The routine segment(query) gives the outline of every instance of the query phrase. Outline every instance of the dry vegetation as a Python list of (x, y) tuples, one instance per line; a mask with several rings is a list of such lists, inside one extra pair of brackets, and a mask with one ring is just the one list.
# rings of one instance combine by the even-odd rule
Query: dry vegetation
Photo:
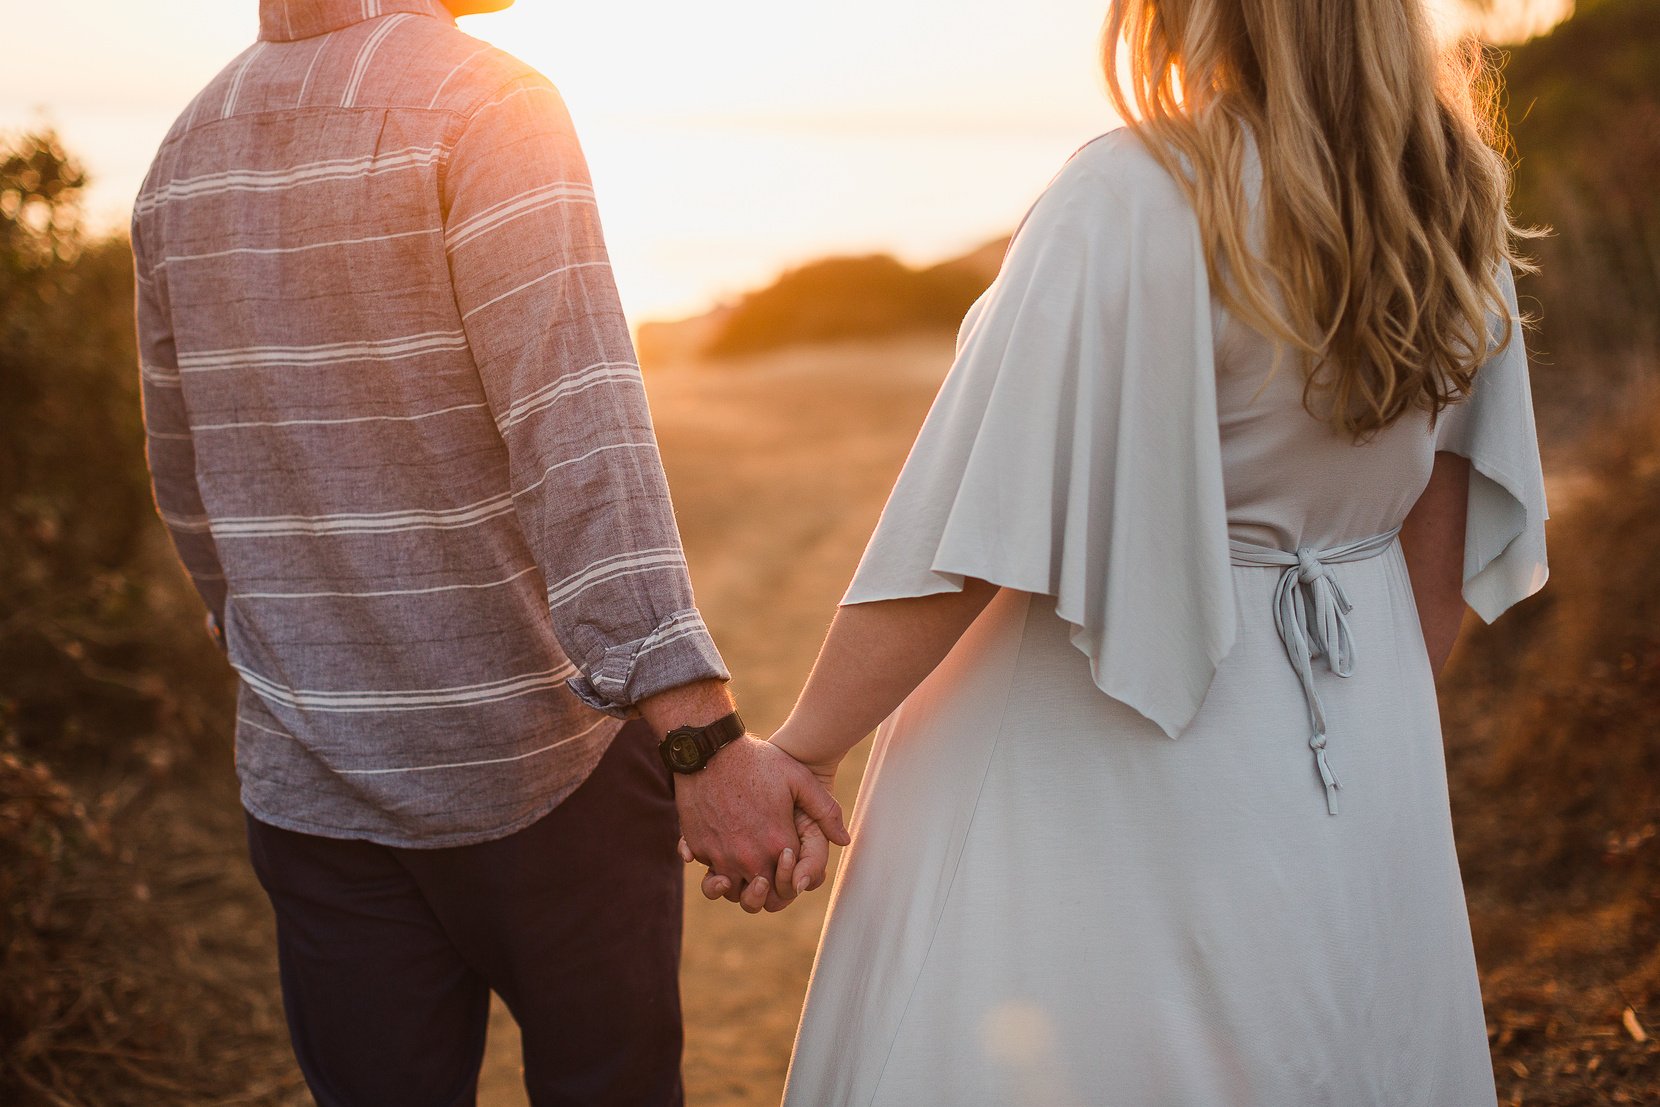
[[(75, 228), (75, 166), (48, 142), (0, 161), (0, 596), (0, 1104), (295, 1104), (307, 1102), (286, 1049), (266, 904), (245, 864), (229, 754), (228, 682), (150, 514), (144, 491), (124, 243), (84, 244)], [(1524, 218), (1558, 228), (1538, 249), (1546, 272), (1527, 286), (1545, 311), (1536, 379), (1557, 496), (1551, 588), (1493, 628), (1473, 628), (1449, 676), (1444, 704), (1455, 810), (1503, 1104), (1655, 1103), (1659, 1087), (1660, 1017), (1660, 585), (1660, 399), (1652, 389), (1660, 359), (1660, 200), (1660, 11), (1648, 0), (1591, 0), (1563, 31), (1518, 53), (1513, 69)], [(761, 728), (781, 720), (951, 352), (942, 297), (964, 304), (995, 260), (996, 249), (923, 278), (869, 262), (844, 266), (834, 304), (868, 301), (877, 267), (891, 280), (879, 315), (791, 316), (802, 295), (822, 302), (824, 269), (692, 326), (647, 330), (648, 374), (701, 601), (738, 674), (744, 709)], [(697, 1104), (775, 1103), (825, 901), (759, 920), (692, 896), (687, 933), (688, 1086)], [(482, 1101), (518, 1103), (510, 1023), (500, 1020)], [(741, 361), (708, 360), (694, 351), (726, 339)], [(792, 341), (883, 335), (887, 340), (791, 347)], [(850, 802), (857, 771), (841, 781)]]
[(1470, 635), (1442, 687), (1457, 829), (1500, 1079), (1501, 1102), (1534, 1104), (1653, 1103), (1660, 1094), (1660, 1041), (1641, 1039), (1660, 1032), (1660, 704), (1660, 591), (1654, 579), (1656, 541), (1660, 543), (1660, 404), (1649, 401), (1588, 448), (1586, 492), (1558, 513), (1551, 531), (1554, 578), (1543, 596), (1505, 622)]

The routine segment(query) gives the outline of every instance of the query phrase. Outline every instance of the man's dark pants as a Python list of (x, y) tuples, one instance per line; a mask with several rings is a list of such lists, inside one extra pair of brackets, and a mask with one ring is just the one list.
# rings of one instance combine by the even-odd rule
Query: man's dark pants
[(276, 910), (282, 986), (296, 1056), (320, 1107), (463, 1107), (474, 1102), (492, 990), (502, 996), (523, 1031), (526, 1086), (534, 1106), (615, 1104), (642, 1107), (681, 1103), (680, 1062), (682, 1038), (678, 983), (684, 878), (676, 850), (678, 828), (671, 786), (648, 728), (636, 721), (625, 726), (591, 777), (555, 811), (523, 831), (491, 843), (418, 851), (294, 833), (248, 819), (252, 863)]

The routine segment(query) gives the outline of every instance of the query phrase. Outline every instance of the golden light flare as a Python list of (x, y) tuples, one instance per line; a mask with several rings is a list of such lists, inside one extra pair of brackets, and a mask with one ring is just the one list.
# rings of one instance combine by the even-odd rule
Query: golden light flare
[[(1096, 51), (1107, 0), (845, 0), (834, 6), (739, 0), (704, 6), (669, 0), (599, 4), (520, 0), (510, 11), (463, 20), (464, 30), (523, 57), (558, 82), (579, 125), (596, 181), (626, 305), (636, 319), (685, 314), (769, 280), (782, 268), (827, 254), (889, 251), (915, 262), (936, 260), (1007, 232), (1070, 151), (1115, 123), (1100, 87)], [(256, 0), (176, 0), (149, 6), (122, 0), (79, 0), (73, 5), (28, 4), (11, 23), (19, 40), (55, 46), (18, 54), (0, 76), (0, 129), (53, 122), (94, 173), (88, 211), (100, 228), (121, 227), (153, 150), (177, 111), (254, 36)], [(1572, 0), (1498, 0), (1486, 15), (1474, 16), (1461, 0), (1432, 0), (1444, 24), (1513, 36), (1550, 26)]]

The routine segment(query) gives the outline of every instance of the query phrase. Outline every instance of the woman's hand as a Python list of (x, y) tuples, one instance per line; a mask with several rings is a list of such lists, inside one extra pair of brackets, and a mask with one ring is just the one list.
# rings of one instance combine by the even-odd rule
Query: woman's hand
[[(818, 786), (799, 792), (825, 800), (844, 755), (889, 715), (941, 662), (1000, 589), (990, 582), (968, 578), (961, 591), (845, 606), (838, 610), (818, 660), (792, 715), (772, 740), (773, 753), (797, 772), (809, 772)], [(749, 911), (779, 910), (800, 891), (820, 886), (829, 862), (826, 833), (845, 846), (848, 837), (835, 808), (835, 817), (816, 819), (814, 828), (807, 830), (797, 801), (795, 815), (801, 853), (785, 849), (781, 834), (763, 851), (777, 857), (777, 865), (747, 870), (717, 863), (702, 884), (706, 897), (733, 899)], [(698, 849), (700, 859), (713, 855)], [(694, 851), (682, 850), (688, 862)]]
[[(703, 861), (720, 882), (721, 893), (753, 913), (767, 907), (776, 911), (794, 897), (802, 881), (821, 882), (828, 860), (828, 840), (848, 842), (839, 806), (814, 775), (782, 750), (756, 738), (745, 737), (724, 747), (701, 772), (676, 780), (676, 797), (683, 833), (679, 851), (684, 862)], [(813, 833), (803, 836), (803, 828), (810, 824)]]
[(815, 762), (808, 760), (798, 752), (800, 744), (793, 740), (795, 736), (790, 721), (787, 722), (768, 740), (811, 771), (825, 790), (833, 793), (834, 783), (841, 764), (845, 757), (845, 753)]
[[(799, 808), (793, 815), (800, 846), (799, 852), (788, 848), (781, 851), (768, 878), (749, 881), (739, 887), (729, 878), (709, 869), (700, 887), (709, 900), (724, 898), (741, 906), (750, 913), (781, 911), (803, 892), (816, 890), (823, 885), (827, 875), (830, 843), (818, 821)], [(805, 765), (827, 794), (832, 791), (839, 760), (833, 765)], [(690, 863), (694, 858), (683, 840), (681, 850), (682, 859)], [(779, 735), (775, 735), (770, 743), (786, 754), (789, 750), (778, 741)]]

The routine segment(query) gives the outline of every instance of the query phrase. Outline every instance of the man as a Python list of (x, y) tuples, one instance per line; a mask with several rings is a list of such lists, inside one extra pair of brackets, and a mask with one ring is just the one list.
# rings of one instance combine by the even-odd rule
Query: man
[[(838, 809), (807, 770), (744, 733), (725, 685), (728, 675), (695, 607), (636, 361), (612, 279), (584, 161), (557, 92), (540, 74), (457, 31), (452, 16), (505, 7), (511, 0), (262, 0), (259, 40), (203, 91), (171, 130), (136, 203), (133, 231), (149, 455), (158, 507), (241, 680), (236, 752), (253, 862), (275, 908), (285, 1003), (298, 1060), (320, 1104), (409, 1106), (471, 1103), (482, 1055), (489, 991), (501, 993), (524, 1030), (526, 1082), (535, 1104), (668, 1104), (680, 1101), (678, 965), (682, 890), (674, 799), (694, 847), (719, 826), (749, 845), (718, 857), (751, 909), (776, 908), (823, 877), (824, 833), (845, 842)], [(673, 793), (657, 744), (682, 776)]]

